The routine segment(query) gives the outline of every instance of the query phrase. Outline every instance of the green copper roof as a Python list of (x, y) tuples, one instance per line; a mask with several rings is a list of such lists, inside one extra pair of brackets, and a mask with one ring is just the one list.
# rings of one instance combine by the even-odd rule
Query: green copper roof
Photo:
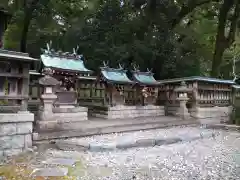
[(120, 69), (116, 69), (104, 67), (102, 68), (101, 69), (101, 74), (103, 75), (104, 79), (110, 82), (117, 83), (135, 83), (132, 81), (127, 77), (126, 70)]
[(132, 71), (134, 80), (141, 84), (146, 85), (157, 85), (160, 83), (158, 82), (157, 82), (153, 76), (153, 73), (149, 72), (138, 72), (134, 71), (133, 73)]
[(49, 67), (59, 69), (72, 71), (83, 72), (91, 72), (90, 70), (86, 68), (80, 56), (74, 56), (76, 57), (70, 56), (60, 56), (48, 54), (42, 54), (41, 56), (41, 60), (43, 64), (45, 67)]
[(3, 50), (5, 49), (0, 49), (0, 60), (11, 60), (26, 61), (40, 61), (37, 59), (32, 58), (28, 55), (30, 54), (19, 52), (13, 51)]
[(231, 84), (235, 84), (236, 83), (232, 80), (228, 80), (213, 78), (207, 77), (194, 76), (190, 77), (176, 78), (172, 79), (160, 80), (159, 82), (164, 84), (165, 83), (174, 83), (184, 81), (203, 81), (213, 83)]

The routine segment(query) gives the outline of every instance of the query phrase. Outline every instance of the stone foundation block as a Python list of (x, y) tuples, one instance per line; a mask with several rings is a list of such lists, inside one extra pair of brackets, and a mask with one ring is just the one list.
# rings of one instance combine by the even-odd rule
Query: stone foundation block
[(0, 136), (13, 135), (17, 133), (17, 127), (16, 123), (2, 123), (4, 124), (0, 124)]
[(119, 142), (118, 144), (117, 142), (116, 148), (119, 149), (124, 149), (137, 147), (137, 144), (134, 142)]
[(27, 148), (31, 148), (32, 144), (32, 132), (33, 126), (32, 124), (34, 120), (34, 116), (32, 113), (24, 112), (25, 113), (4, 114), (0, 114), (0, 151), (4, 153), (0, 153), (0, 156), (8, 156), (15, 155), (23, 151), (22, 150), (22, 149)]
[(212, 118), (225, 117), (229, 116), (229, 115), (231, 112), (231, 107), (199, 107), (201, 108), (197, 108), (194, 112), (193, 110), (193, 114), (194, 114), (196, 118)]
[(68, 151), (84, 151), (89, 149), (90, 147), (90, 145), (85, 143), (79, 144), (73, 142), (67, 141), (63, 141), (61, 140), (56, 142), (56, 146), (61, 150)]
[(84, 107), (71, 107), (65, 106), (67, 107), (63, 106), (59, 106), (61, 107), (54, 107), (53, 109), (53, 113), (71, 113), (84, 112), (88, 112), (88, 108)]
[(156, 106), (152, 105), (144, 106), (130, 106), (118, 105), (116, 106), (110, 107), (109, 106), (108, 111), (98, 111), (96, 110), (91, 112), (93, 116), (98, 117), (110, 119), (119, 119), (132, 118), (158, 116), (164, 116), (165, 114), (165, 110), (164, 106)]
[(109, 150), (107, 151), (114, 150), (116, 149), (116, 145), (112, 144), (98, 144), (100, 145), (96, 144), (90, 144), (89, 149), (91, 151), (96, 152), (100, 151), (104, 151)]
[(21, 148), (17, 149), (10, 149), (6, 150), (3, 152), (3, 156), (12, 156), (20, 154), (22, 152), (23, 152)]
[(2, 113), (1, 115), (0, 113), (0, 123), (7, 123), (22, 122), (33, 122), (34, 120), (34, 114), (30, 113), (15, 113), (9, 114), (5, 113), (7, 114)]
[(32, 122), (28, 122), (24, 123), (18, 123), (16, 124), (17, 134), (31, 134), (33, 129), (33, 125)]
[(82, 120), (76, 121), (72, 121), (71, 120), (67, 121), (38, 121), (36, 124), (36, 128), (39, 132), (54, 131), (71, 130), (80, 130), (82, 128), (82, 124), (85, 122)]
[(155, 139), (140, 139), (136, 141), (136, 143), (138, 147), (142, 147), (155, 146)]
[(30, 134), (28, 134), (24, 136), (24, 148), (28, 148), (32, 147), (32, 135)]
[(13, 136), (6, 136), (0, 137), (0, 150), (10, 149), (15, 148), (23, 148), (25, 143), (23, 142), (25, 142), (24, 135), (15, 135)]
[(82, 117), (87, 117), (88, 113), (87, 115), (87, 112), (79, 112), (75, 113), (54, 113), (54, 117), (57, 121), (57, 119), (66, 118), (73, 118), (71, 119), (75, 118)]

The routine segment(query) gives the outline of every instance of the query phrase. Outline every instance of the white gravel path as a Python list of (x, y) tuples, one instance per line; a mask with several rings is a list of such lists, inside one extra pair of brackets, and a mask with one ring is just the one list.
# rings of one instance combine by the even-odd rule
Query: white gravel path
[(158, 129), (142, 131), (131, 132), (121, 133), (117, 133), (98, 135), (89, 137), (81, 138), (75, 138), (69, 139), (66, 141), (71, 141), (76, 143), (107, 144), (113, 144), (117, 142), (123, 141), (127, 141), (143, 139), (145, 138), (152, 139), (157, 138), (168, 139), (172, 138), (185, 137), (186, 139), (195, 137), (199, 137), (202, 135), (210, 134), (214, 133), (215, 134), (220, 132), (216, 131), (199, 127), (188, 127), (190, 126), (184, 127), (185, 126), (181, 127), (176, 127), (170, 128)]
[(84, 174), (79, 175), (78, 179), (91, 180), (95, 179), (128, 180), (134, 179), (143, 180), (195, 180), (219, 180), (232, 179), (236, 180), (240, 179), (240, 133), (227, 131), (204, 129), (197, 127), (174, 127), (174, 128), (154, 130), (150, 131), (106, 135), (84, 138), (85, 140), (97, 142), (104, 142), (115, 141), (119, 138), (130, 138), (154, 136), (176, 137), (176, 135), (185, 134), (194, 136), (200, 133), (218, 132), (220, 134), (214, 138), (200, 139), (189, 142), (185, 142), (168, 145), (166, 145), (144, 148), (135, 148), (131, 149), (106, 152), (69, 152), (50, 150), (51, 156), (62, 157), (81, 158), (84, 165)]

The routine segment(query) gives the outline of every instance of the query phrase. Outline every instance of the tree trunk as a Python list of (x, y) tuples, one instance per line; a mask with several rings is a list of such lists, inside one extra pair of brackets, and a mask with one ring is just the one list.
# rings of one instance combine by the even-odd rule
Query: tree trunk
[(35, 10), (37, 3), (38, 5), (39, 0), (34, 0), (30, 3), (25, 2), (25, 6), (24, 9), (25, 13), (24, 16), (23, 27), (21, 35), (20, 46), (20, 51), (22, 52), (26, 52), (27, 40), (28, 33), (30, 24), (33, 17), (34, 8)]
[[(219, 17), (217, 32), (215, 45), (215, 49), (213, 57), (211, 75), (213, 77), (218, 77), (220, 72), (221, 62), (222, 64), (222, 59), (225, 49), (226, 49), (233, 43), (235, 36), (236, 26), (239, 15), (239, 0), (224, 0), (224, 2), (221, 7)], [(229, 12), (234, 5), (235, 4), (234, 14), (231, 20), (231, 23), (229, 32), (227, 38), (225, 35), (225, 31), (227, 23), (228, 15)]]

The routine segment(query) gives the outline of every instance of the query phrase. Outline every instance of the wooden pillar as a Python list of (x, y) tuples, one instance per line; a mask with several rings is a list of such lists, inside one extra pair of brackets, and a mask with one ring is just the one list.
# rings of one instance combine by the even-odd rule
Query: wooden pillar
[(29, 64), (25, 63), (23, 65), (22, 63), (23, 77), (21, 90), (23, 98), (23, 99), (21, 103), (21, 111), (27, 111), (28, 105), (29, 88), (29, 66), (30, 68)]

